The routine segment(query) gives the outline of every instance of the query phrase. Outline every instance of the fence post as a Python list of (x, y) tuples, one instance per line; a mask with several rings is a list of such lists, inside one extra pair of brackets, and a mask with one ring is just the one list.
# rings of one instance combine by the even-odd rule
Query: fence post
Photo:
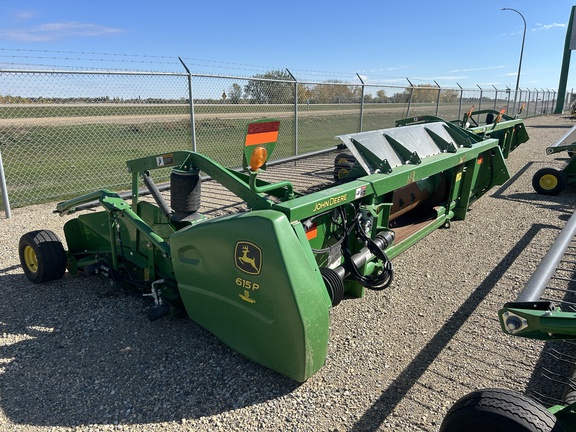
[(192, 149), (195, 153), (197, 150), (196, 138), (195, 129), (195, 112), (193, 99), (192, 84), (192, 76), (189, 69), (180, 57), (178, 58), (185, 69), (187, 73), (188, 85), (189, 102), (190, 112), (191, 134), (192, 145)]
[(476, 84), (477, 86), (480, 90), (479, 102), (479, 106), (478, 110), (480, 110), (482, 109), (482, 105), (483, 89), (477, 84)]
[(294, 155), (297, 156), (298, 154), (298, 97), (298, 82), (294, 75), (290, 71), (287, 67), (286, 70), (294, 82)]
[(458, 116), (457, 118), (460, 120), (461, 119), (462, 105), (463, 94), (463, 90), (462, 86), (458, 83), (456, 81), (456, 83), (460, 89), (459, 107)]
[(439, 107), (441, 92), (441, 88), (439, 84), (434, 80), (434, 82), (438, 88), (438, 92), (436, 101), (436, 105), (435, 116), (437, 117), (438, 115)]
[(406, 78), (409, 83), (411, 87), (409, 98), (406, 115), (406, 119), (407, 117), (408, 119), (411, 106), (413, 96), (414, 86), (410, 81), (408, 78)]
[(5, 177), (2, 159), (1, 150), (0, 152), (0, 184), (2, 192), (3, 202), (4, 200), (5, 214), (6, 218), (11, 218), (10, 204), (9, 201), (8, 194)]
[(493, 109), (496, 110), (497, 103), (498, 97), (498, 90), (493, 84), (492, 86), (495, 90), (494, 105)]
[(507, 99), (506, 113), (507, 112), (509, 112), (510, 98), (511, 89), (508, 87), (506, 87)]
[(361, 98), (360, 107), (360, 111), (359, 128), (358, 132), (362, 132), (363, 128), (363, 112), (364, 104), (365, 88), (365, 84), (364, 82), (358, 73), (356, 74), (362, 85)]
[(527, 99), (526, 110), (526, 118), (530, 117), (529, 116), (530, 100), (530, 98), (531, 96), (529, 88), (527, 88), (528, 95)]

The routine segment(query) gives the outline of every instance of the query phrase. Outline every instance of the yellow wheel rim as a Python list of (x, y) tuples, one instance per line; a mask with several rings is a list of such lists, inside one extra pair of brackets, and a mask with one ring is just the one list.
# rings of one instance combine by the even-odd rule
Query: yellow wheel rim
[(345, 178), (349, 173), (348, 169), (342, 168), (338, 171), (337, 176), (339, 180), (341, 180)]
[(546, 190), (551, 190), (555, 188), (558, 184), (558, 180), (557, 177), (551, 174), (545, 174), (540, 178), (539, 183), (542, 188)]
[(26, 266), (30, 272), (35, 273), (38, 271), (38, 261), (36, 253), (32, 247), (30, 246), (26, 246), (24, 250), (24, 262)]

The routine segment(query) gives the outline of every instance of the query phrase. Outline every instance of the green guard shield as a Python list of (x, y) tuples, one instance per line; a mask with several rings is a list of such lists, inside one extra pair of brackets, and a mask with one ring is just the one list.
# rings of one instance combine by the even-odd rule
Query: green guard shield
[(180, 293), (189, 317), (212, 333), (233, 349), (246, 357), (302, 383), (321, 368), (325, 362), (329, 335), (329, 313), (331, 302), (317, 266), (314, 261), (305, 237), (297, 235), (295, 228), (282, 213), (267, 210), (262, 210), (213, 219), (177, 232), (170, 239), (173, 265)]

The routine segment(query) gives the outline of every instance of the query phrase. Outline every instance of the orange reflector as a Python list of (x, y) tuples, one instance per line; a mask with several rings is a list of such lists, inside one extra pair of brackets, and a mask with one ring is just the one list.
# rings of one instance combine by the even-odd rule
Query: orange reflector
[(317, 231), (318, 231), (316, 222), (315, 224), (314, 222), (311, 227), (306, 231), (306, 236), (308, 240), (312, 240), (312, 239), (317, 237)]
[(266, 148), (261, 146), (262, 147), (257, 147), (252, 153), (250, 160), (250, 167), (252, 171), (256, 171), (265, 164), (265, 163), (267, 159), (267, 152)]
[(483, 157), (484, 156), (480, 155), (477, 160), (477, 164), (479, 165), (483, 163)]

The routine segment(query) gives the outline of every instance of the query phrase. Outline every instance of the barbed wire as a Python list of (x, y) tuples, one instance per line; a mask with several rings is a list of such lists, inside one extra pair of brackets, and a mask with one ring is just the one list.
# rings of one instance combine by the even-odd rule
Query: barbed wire
[[(177, 56), (140, 54), (110, 53), (90, 51), (75, 51), (5, 48), (0, 48), (0, 59), (4, 58), (17, 60), (21, 59), (30, 61), (9, 63), (14, 66), (18, 65), (26, 67), (35, 66), (50, 68), (57, 66), (68, 69), (85, 70), (90, 68), (83, 66), (64, 65), (44, 62), (77, 62), (98, 63), (111, 62), (117, 64), (130, 63), (128, 64), (176, 66), (179, 70), (181, 66)], [(203, 59), (181, 56), (182, 61), (192, 70), (196, 73), (212, 73), (215, 69), (246, 72), (253, 74), (262, 71), (271, 71), (286, 70), (286, 67)], [(291, 72), (300, 77), (310, 77), (328, 79), (334, 79), (357, 80), (357, 72), (316, 70), (312, 69), (288, 68)], [(395, 76), (382, 76), (371, 74), (372, 80), (385, 81), (394, 81), (405, 80), (405, 77)], [(126, 69), (109, 65), (104, 70), (126, 71)], [(19, 53), (9, 55), (5, 52)], [(98, 58), (94, 56), (100, 56), (109, 58)], [(40, 59), (43, 63), (35, 62)], [(42, 54), (52, 54), (47, 56)]]

